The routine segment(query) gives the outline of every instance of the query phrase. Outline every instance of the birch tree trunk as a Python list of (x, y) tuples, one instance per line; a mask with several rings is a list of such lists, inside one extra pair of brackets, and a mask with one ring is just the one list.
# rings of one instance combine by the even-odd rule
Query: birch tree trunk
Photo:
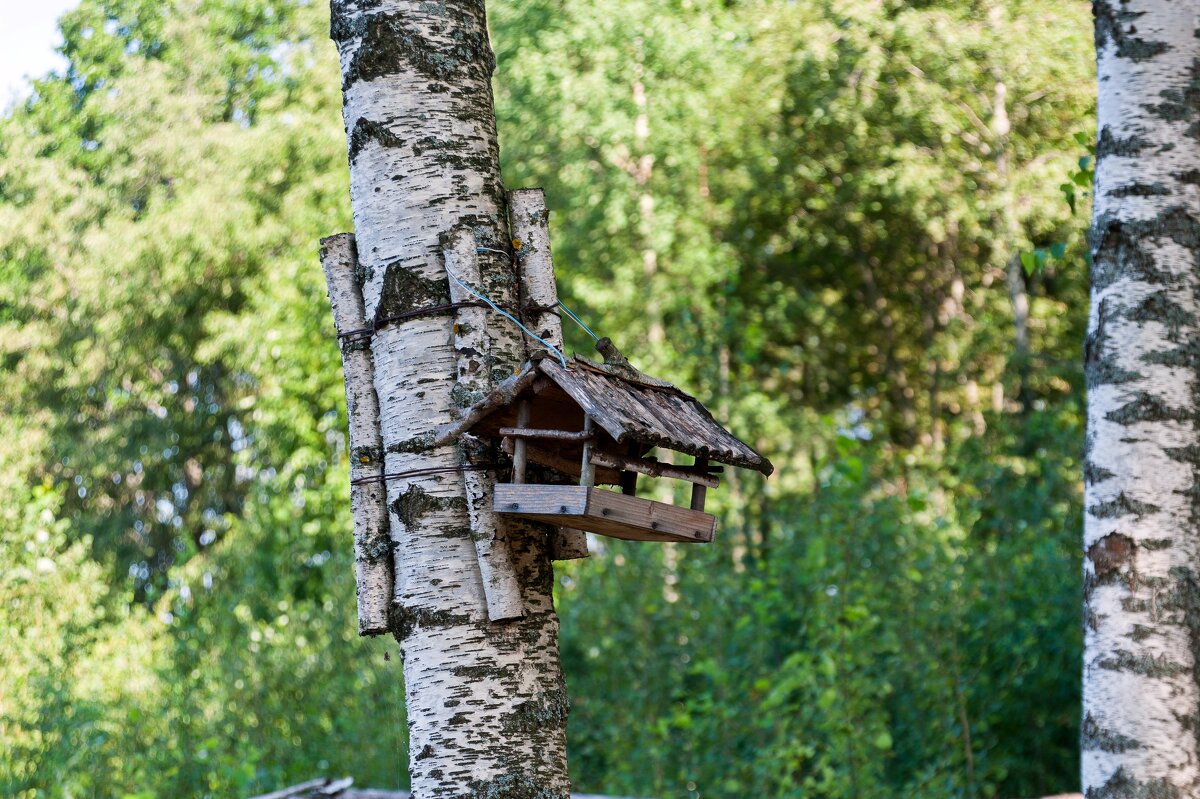
[(1085, 795), (1091, 799), (1200, 797), (1200, 692), (1196, 659), (1200, 649), (1200, 480), (1200, 220), (1200, 37), (1200, 5), (1169, 0), (1099, 0), (1095, 4), (1099, 78), (1099, 114), (1089, 330), (1087, 342), (1088, 432), (1085, 459), (1085, 641), (1082, 774)]
[[(442, 247), (455, 231), (470, 230), (478, 243), (482, 290), (499, 304), (515, 304), (515, 279), (511, 269), (490, 80), (494, 65), (482, 0), (333, 0), (331, 34), (339, 49), (350, 168), (351, 196), (366, 313), (378, 329), (372, 340), (391, 524), (395, 553), (395, 633), (403, 655), (410, 738), (410, 771), (414, 795), (422, 797), (566, 797), (569, 792), (565, 752), (566, 694), (560, 668), (546, 528), (513, 523), (509, 545), (525, 608), (520, 619), (490, 624), (471, 528), (457, 445), (433, 445), (433, 431), (478, 397), (456, 387), (453, 321)], [(487, 367), (492, 384), (514, 373), (524, 351), (518, 333), (505, 322), (489, 318)]]

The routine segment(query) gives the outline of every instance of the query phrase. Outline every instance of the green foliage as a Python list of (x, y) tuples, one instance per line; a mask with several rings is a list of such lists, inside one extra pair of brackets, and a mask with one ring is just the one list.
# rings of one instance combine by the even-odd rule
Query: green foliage
[[(734, 473), (710, 501), (722, 517), (717, 544), (676, 549), (606, 540), (593, 558), (560, 568), (563, 659), (574, 704), (570, 732), (573, 777), (581, 790), (646, 796), (1025, 797), (1072, 788), (1077, 768), (1081, 342), (1086, 298), (1079, 212), (1092, 178), (1076, 132), (1090, 128), (1091, 60), (1087, 6), (1079, 0), (903, 3), (647, 0), (492, 2), (498, 112), (507, 184), (548, 189), (563, 298), (643, 367), (691, 389), (779, 466), (769, 481)], [(327, 773), (381, 786), (404, 784), (403, 692), (394, 643), (356, 639), (341, 379), (315, 242), (350, 225), (337, 66), (322, 5), (266, 0), (86, 0), (62, 20), (67, 72), (40, 80), (32, 99), (0, 116), (0, 394), (12, 423), (0, 459), (0, 794), (18, 797), (242, 796)], [(1016, 364), (1004, 264), (1020, 257), (1031, 305), (1029, 362)]]

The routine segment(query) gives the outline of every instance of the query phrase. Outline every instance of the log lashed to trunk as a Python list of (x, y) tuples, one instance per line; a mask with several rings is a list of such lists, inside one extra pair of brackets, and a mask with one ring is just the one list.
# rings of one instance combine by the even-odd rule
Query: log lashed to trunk
[(357, 263), (354, 238), (351, 234), (339, 234), (321, 240), (321, 256), (336, 328), (341, 344), (349, 425), (351, 494), (359, 635), (376, 635), (388, 632), (393, 586), (391, 552), (384, 484), (381, 479), (383, 467), (383, 448), (380, 435), (378, 403), (373, 382), (374, 370), (362, 297), (355, 276)]
[[(544, 533), (521, 525), (510, 542), (526, 615), (505, 624), (490, 623), (472, 534), (457, 443), (434, 446), (434, 431), (471, 400), (458, 391), (448, 282), (442, 260), (442, 238), (457, 229), (471, 229), (480, 246), (481, 289), (499, 304), (516, 304), (516, 287), (509, 260), (490, 79), (494, 65), (482, 0), (333, 0), (331, 33), (339, 49), (343, 81), (343, 116), (348, 137), (351, 195), (367, 316), (380, 327), (372, 340), (387, 473), (401, 475), (420, 469), (447, 469), (446, 473), (388, 479), (390, 523), (396, 547), (394, 632), (403, 651), (411, 753), (409, 767), (414, 793), (422, 797), (505, 796), (565, 797), (569, 790), (565, 752), (566, 694), (558, 656), (558, 622), (552, 603), (553, 574)], [(497, 384), (518, 370), (524, 355), (520, 336), (508, 322), (488, 320), (489, 378)]]
[(1156, 0), (1099, 0), (1095, 3), (1099, 73), (1098, 140), (1092, 245), (1091, 304), (1086, 351), (1088, 426), (1085, 465), (1085, 649), (1082, 734), (1082, 776), (1085, 795), (1095, 799), (1200, 797), (1200, 558), (1200, 254), (1200, 42), (1196, 4)]
[[(558, 301), (557, 287), (551, 249), (549, 227), (549, 213), (542, 189), (521, 189), (508, 192), (510, 228), (515, 244), (520, 243), (517, 252), (521, 304), (528, 309), (526, 317), (536, 335), (563, 353), (564, 345), (561, 318), (555, 308)], [(551, 540), (551, 552), (554, 560), (582, 559), (589, 556), (586, 533), (570, 528), (558, 528)], [(530, 347), (542, 347), (538, 342), (530, 341)]]
[[(518, 618), (524, 615), (523, 599), (513, 563), (509, 540), (510, 532), (508, 520), (492, 511), (492, 487), (494, 483), (484, 471), (469, 470), (464, 473), (467, 506), (489, 618), (494, 622)], [(457, 354), (457, 390), (472, 404), (487, 395), (491, 388), (486, 310), (475, 305), (465, 305), (455, 310), (454, 347)], [(459, 280), (450, 279), (450, 299), (455, 303), (470, 303), (474, 298), (458, 280), (476, 288), (481, 283), (475, 235), (468, 230), (462, 229), (452, 233), (444, 249), (445, 269)], [(464, 465), (470, 461), (464, 444)]]

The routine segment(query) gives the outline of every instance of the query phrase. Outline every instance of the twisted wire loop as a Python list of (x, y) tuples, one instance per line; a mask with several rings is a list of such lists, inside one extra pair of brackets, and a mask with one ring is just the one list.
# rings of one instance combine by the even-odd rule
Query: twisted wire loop
[(377, 319), (371, 327), (356, 329), (337, 334), (338, 339), (344, 341), (356, 341), (370, 338), (384, 326), (388, 324), (422, 316), (432, 315), (465, 307), (473, 307), (488, 308), (486, 304), (480, 301), (464, 301), (466, 302), (451, 303), (414, 309), (400, 314)]
[(374, 483), (380, 483), (392, 480), (452, 473), (460, 473), (468, 471), (490, 471), (500, 468), (500, 464), (480, 464), (476, 465), (464, 465), (448, 467), (438, 467), (418, 469), (395, 473), (390, 473), (358, 478), (351, 480), (351, 485), (355, 486)]

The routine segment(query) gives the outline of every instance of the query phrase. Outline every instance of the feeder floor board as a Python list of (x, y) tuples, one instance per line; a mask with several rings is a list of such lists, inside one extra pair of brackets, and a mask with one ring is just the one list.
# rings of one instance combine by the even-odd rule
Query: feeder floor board
[(494, 496), (494, 511), (573, 528), (622, 539), (660, 542), (707, 543), (712, 541), (715, 532), (716, 516), (699, 511), (600, 489), (568, 485), (496, 484)]

